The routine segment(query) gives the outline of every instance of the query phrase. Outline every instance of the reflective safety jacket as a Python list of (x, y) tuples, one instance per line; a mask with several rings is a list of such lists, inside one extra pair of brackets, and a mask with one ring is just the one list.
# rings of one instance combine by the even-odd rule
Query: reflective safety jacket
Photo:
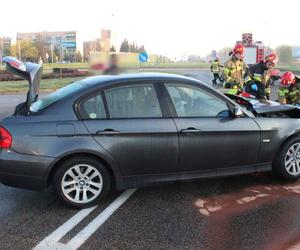
[(210, 66), (212, 72), (215, 73), (220, 73), (221, 69), (221, 65), (220, 65), (219, 61), (215, 61), (211, 64), (211, 68)]
[(225, 82), (230, 83), (237, 83), (239, 87), (242, 87), (244, 83), (244, 77), (247, 71), (247, 65), (243, 61), (232, 58), (231, 58), (224, 64), (223, 73), (223, 75)]
[(278, 101), (283, 104), (290, 104), (295, 105), (293, 104), (298, 104), (300, 100), (300, 88), (299, 83), (288, 87), (280, 85), (279, 87), (278, 94)]
[(253, 65), (249, 68), (248, 76), (245, 78), (245, 82), (251, 81), (251, 80), (262, 83), (264, 85), (266, 94), (270, 94), (271, 90), (270, 88), (270, 84), (271, 70), (268, 70), (268, 69), (265, 64), (266, 63), (261, 62), (260, 63)]

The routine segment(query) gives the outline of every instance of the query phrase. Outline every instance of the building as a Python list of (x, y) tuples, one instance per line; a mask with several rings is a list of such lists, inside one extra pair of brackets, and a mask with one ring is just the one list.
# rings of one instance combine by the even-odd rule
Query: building
[(17, 41), (24, 40), (28, 40), (38, 44), (43, 44), (47, 48), (43, 48), (41, 53), (40, 57), (45, 58), (49, 50), (50, 54), (50, 58), (54, 51), (58, 51), (62, 60), (71, 61), (76, 61), (77, 43), (77, 31), (60, 31), (52, 32), (42, 31), (44, 32), (21, 33), (17, 33)]
[(101, 46), (103, 50), (103, 51), (108, 52), (110, 51), (111, 45), (111, 30), (101, 30)]
[(11, 49), (11, 38), (7, 37), (0, 37), (0, 57), (8, 56), (12, 53), (10, 53)]
[(111, 46), (111, 30), (101, 30), (101, 37), (102, 38), (91, 41), (87, 41), (83, 42), (83, 55), (84, 61), (89, 61), (91, 58), (91, 54), (98, 54), (94, 52), (101, 52), (99, 51), (106, 52), (110, 52)]
[(101, 51), (101, 43), (100, 39), (97, 39), (93, 41), (87, 41), (83, 42), (83, 55), (84, 61), (88, 61), (90, 57), (92, 51), (93, 52), (97, 52)]

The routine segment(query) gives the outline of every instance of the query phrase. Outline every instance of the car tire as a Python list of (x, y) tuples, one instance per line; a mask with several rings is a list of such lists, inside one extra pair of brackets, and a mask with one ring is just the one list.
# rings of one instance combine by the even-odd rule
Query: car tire
[(273, 162), (273, 170), (277, 176), (281, 177), (282, 178), (291, 180), (296, 179), (300, 177), (300, 136), (296, 136), (291, 139), (286, 143), (282, 146), (280, 150), (276, 156)]
[(71, 207), (82, 208), (90, 207), (98, 204), (103, 201), (107, 197), (110, 192), (111, 188), (111, 178), (108, 170), (101, 162), (96, 159), (87, 157), (74, 157), (62, 163), (57, 170), (54, 175), (54, 185), (56, 192), (63, 202)]

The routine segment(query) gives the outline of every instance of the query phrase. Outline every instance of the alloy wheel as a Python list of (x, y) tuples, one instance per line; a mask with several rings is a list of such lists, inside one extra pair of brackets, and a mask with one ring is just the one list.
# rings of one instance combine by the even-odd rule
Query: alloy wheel
[(90, 202), (95, 199), (99, 196), (102, 190), (103, 184), (103, 179), (101, 174), (98, 169), (90, 165), (86, 164), (79, 164), (74, 166), (73, 166), (67, 170), (62, 179), (61, 184), (61, 188), (63, 193), (67, 199), (73, 202), (78, 203), (86, 203)]

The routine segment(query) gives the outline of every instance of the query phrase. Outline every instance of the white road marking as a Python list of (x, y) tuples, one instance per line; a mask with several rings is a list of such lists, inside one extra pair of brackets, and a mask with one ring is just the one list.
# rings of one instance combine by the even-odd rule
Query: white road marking
[(104, 224), (106, 220), (108, 220), (113, 213), (133, 194), (136, 190), (137, 189), (131, 189), (126, 191), (121, 195), (102, 212), (81, 231), (71, 240), (67, 244), (67, 249), (78, 249), (95, 231)]
[(98, 206), (90, 208), (81, 210), (72, 217), (42, 241), (33, 249), (35, 250), (51, 250), (55, 249), (58, 250), (62, 249), (67, 250), (76, 249), (80, 247), (98, 228), (102, 226), (119, 207), (129, 199), (132, 194), (137, 190), (135, 189), (131, 189), (125, 191), (104, 210), (94, 219), (81, 231), (72, 239), (66, 244), (58, 242), (70, 231), (94, 210)]
[(58, 248), (53, 248), (60, 239), (70, 231), (86, 217), (93, 211), (95, 210), (97, 206), (91, 208), (83, 209), (78, 212), (72, 217), (57, 229), (42, 241), (33, 249), (35, 250), (40, 249), (38, 250), (47, 249), (56, 249)]

